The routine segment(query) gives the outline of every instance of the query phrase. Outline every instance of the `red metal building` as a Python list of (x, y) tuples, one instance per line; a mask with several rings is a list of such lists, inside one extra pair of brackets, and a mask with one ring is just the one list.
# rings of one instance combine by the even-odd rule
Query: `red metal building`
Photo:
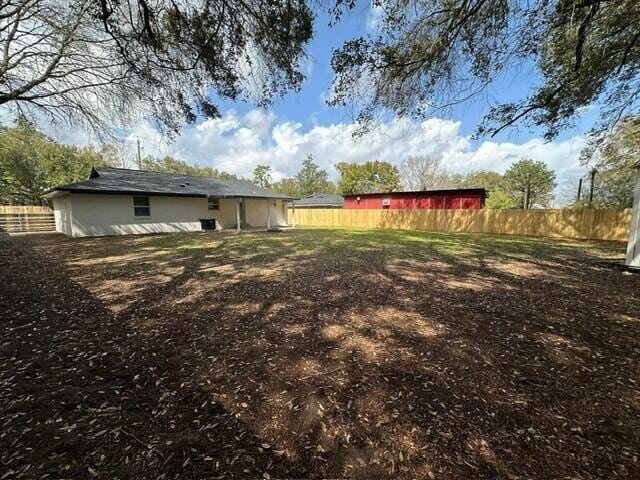
[(349, 209), (483, 209), (487, 194), (485, 188), (468, 188), (466, 189), (451, 189), (405, 192), (398, 192), (344, 195), (344, 208)]

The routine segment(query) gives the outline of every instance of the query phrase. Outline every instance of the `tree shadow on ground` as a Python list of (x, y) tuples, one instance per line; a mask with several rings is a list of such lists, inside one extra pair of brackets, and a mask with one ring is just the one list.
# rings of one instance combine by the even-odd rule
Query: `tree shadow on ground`
[[(603, 268), (596, 255), (619, 254), (620, 245), (465, 235), (313, 230), (279, 234), (213, 235), (176, 235), (105, 239), (31, 238), (19, 247), (78, 283), (125, 332), (111, 342), (133, 355), (127, 362), (140, 370), (145, 385), (171, 385), (178, 396), (170, 399), (164, 423), (153, 423), (151, 414), (138, 424), (142, 442), (180, 438), (170, 422), (177, 417), (185, 426), (197, 420), (200, 428), (189, 430), (199, 442), (219, 425), (203, 430), (201, 424), (216, 425), (215, 414), (184, 408), (205, 400), (252, 432), (230, 441), (233, 448), (251, 450), (250, 437), (283, 454), (268, 459), (279, 476), (387, 478), (534, 478), (632, 476), (637, 473), (638, 425), (637, 385), (639, 280)], [(110, 338), (102, 322), (94, 322), (97, 338)], [(237, 475), (237, 468), (224, 463), (220, 474)], [(159, 388), (146, 404), (161, 405)], [(185, 466), (206, 474), (193, 459)], [(185, 457), (169, 462), (179, 472)], [(58, 303), (69, 309), (64, 290)], [(235, 462), (244, 468), (247, 461), (241, 454)], [(118, 365), (108, 365), (103, 372), (118, 371)], [(222, 443), (230, 433), (222, 430)], [(173, 452), (172, 442), (163, 452)]]
[(285, 455), (269, 445), (237, 416), (212, 397), (216, 389), (206, 382), (192, 382), (172, 345), (164, 338), (161, 346), (140, 337), (135, 327), (137, 321), (144, 321), (143, 313), (134, 320), (124, 321), (81, 285), (69, 278), (63, 268), (24, 242), (17, 244), (4, 237), (0, 242), (2, 334), (0, 349), (0, 406), (2, 455), (1, 478), (262, 478), (265, 474), (277, 477), (304, 475), (304, 471), (289, 462)]

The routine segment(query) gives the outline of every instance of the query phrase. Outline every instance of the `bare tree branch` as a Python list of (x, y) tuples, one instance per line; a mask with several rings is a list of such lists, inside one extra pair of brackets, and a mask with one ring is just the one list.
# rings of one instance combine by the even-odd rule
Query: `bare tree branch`
[(143, 116), (153, 121), (167, 133), (176, 133), (185, 122), (193, 121), (200, 115), (215, 117), (220, 113), (209, 99), (215, 94), (221, 98), (236, 99), (240, 97), (265, 105), (274, 97), (300, 85), (304, 77), (300, 69), (305, 45), (312, 35), (312, 14), (305, 0), (286, 0), (266, 3), (256, 0), (73, 0), (64, 3), (57, 0), (0, 0), (0, 105), (31, 115), (41, 112), (58, 119), (66, 119), (102, 135), (119, 126), (124, 126)]

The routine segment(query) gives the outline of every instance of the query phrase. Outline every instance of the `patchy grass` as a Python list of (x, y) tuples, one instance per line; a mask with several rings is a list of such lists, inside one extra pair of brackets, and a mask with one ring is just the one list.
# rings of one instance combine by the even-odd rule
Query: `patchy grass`
[(0, 239), (0, 304), (5, 314), (0, 352), (0, 440), (4, 445), (0, 477), (189, 478), (635, 478), (638, 472), (640, 279), (607, 267), (601, 260), (623, 256), (624, 244), (413, 232), (316, 229), (267, 234), (191, 234), (84, 239), (44, 235)]

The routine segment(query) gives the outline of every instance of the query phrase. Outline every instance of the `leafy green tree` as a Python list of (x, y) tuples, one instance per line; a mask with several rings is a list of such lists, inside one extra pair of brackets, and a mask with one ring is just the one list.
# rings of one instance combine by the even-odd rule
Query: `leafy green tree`
[(500, 184), (502, 180), (502, 175), (497, 172), (489, 170), (476, 170), (464, 175), (456, 184), (461, 188), (471, 188), (475, 187), (484, 188), (489, 191), (495, 190)]
[(300, 169), (294, 178), (284, 178), (270, 186), (273, 190), (293, 196), (304, 197), (317, 193), (335, 193), (336, 187), (328, 178), (328, 173), (317, 165), (313, 160), (312, 156), (308, 155), (303, 161)]
[[(640, 160), (640, 116), (631, 116), (623, 119), (610, 134), (603, 137), (598, 135), (591, 138), (587, 147), (583, 152), (582, 157), (583, 164), (590, 170), (595, 169), (597, 173), (594, 188), (594, 204), (601, 207), (618, 208), (631, 208), (633, 201), (633, 193), (635, 182), (635, 171), (631, 167)], [(587, 180), (583, 184), (583, 195), (581, 205), (586, 204), (589, 186)]]
[(142, 169), (152, 171), (183, 174), (183, 175), (204, 176), (226, 179), (239, 179), (236, 175), (225, 172), (212, 167), (191, 165), (184, 161), (176, 159), (170, 156), (166, 156), (160, 159), (155, 158), (150, 155), (142, 159)]
[(43, 169), (41, 167), (41, 152), (46, 142), (46, 136), (40, 134), (30, 122), (23, 117), (19, 117), (14, 128), (4, 129), (0, 134), (0, 192), (3, 203), (17, 203), (40, 204), (40, 195), (46, 190), (46, 181)]
[(516, 208), (517, 204), (515, 200), (511, 197), (500, 187), (496, 187), (496, 188), (490, 191), (485, 203), (486, 208), (497, 209), (503, 209)]
[(516, 203), (501, 187), (503, 176), (497, 172), (489, 170), (477, 170), (461, 176), (455, 184), (461, 188), (471, 188), (476, 187), (485, 188), (488, 192), (488, 196), (485, 204), (487, 208), (516, 208)]
[(529, 159), (522, 159), (510, 165), (511, 166), (504, 175), (501, 183), (501, 187), (504, 191), (516, 204), (520, 208), (528, 209), (536, 205), (544, 207), (548, 207), (553, 199), (553, 191), (556, 185), (555, 180), (556, 177), (555, 172), (546, 167), (545, 163), (541, 161), (536, 161)]
[(309, 155), (303, 160), (301, 168), (295, 177), (295, 179), (298, 185), (298, 194), (303, 197), (311, 195), (314, 193), (332, 193), (335, 191), (335, 187), (328, 179), (328, 173), (317, 165), (313, 160), (313, 156)]
[(271, 171), (271, 167), (267, 165), (257, 165), (254, 170), (253, 175), (253, 183), (258, 186), (262, 188), (270, 188), (272, 180)]
[(96, 151), (87, 147), (81, 148), (59, 144), (44, 134), (38, 131), (34, 125), (24, 117), (19, 116), (14, 126), (0, 130), (0, 202), (19, 204), (40, 204), (44, 193), (54, 186), (87, 179), (92, 166), (109, 165)]
[(306, 45), (313, 33), (313, 13), (305, 0), (267, 2), (238, 0), (99, 0), (4, 0), (0, 3), (3, 59), (0, 63), (0, 103), (16, 111), (39, 112), (60, 121), (80, 123), (106, 136), (113, 130), (115, 120), (129, 124), (140, 116), (151, 117), (168, 132), (177, 132), (185, 122), (194, 122), (198, 115), (215, 118), (221, 114), (212, 99), (248, 99), (261, 106), (290, 90), (298, 88), (304, 79), (303, 66)]
[[(517, 1), (495, 0), (444, 0), (422, 1), (390, 0), (375, 2), (382, 13), (377, 33), (350, 40), (333, 54), (332, 64), (335, 74), (331, 103), (335, 105), (355, 104), (361, 124), (366, 128), (379, 113), (391, 110), (399, 115), (428, 116), (432, 111), (428, 107), (470, 101), (484, 93), (500, 75), (524, 64), (536, 69), (539, 80), (531, 95), (519, 101), (494, 105), (478, 129), (479, 134), (495, 135), (503, 129), (517, 122), (544, 128), (546, 138), (553, 138), (561, 129), (571, 126), (584, 108), (599, 103), (605, 107), (599, 110), (603, 124), (615, 122), (622, 112), (638, 112), (640, 81), (640, 43), (637, 27), (640, 23), (640, 2), (633, 0), (604, 1), (600, 0)], [(337, 16), (356, 6), (355, 1), (338, 2)]]
[(343, 162), (338, 163), (336, 167), (341, 176), (338, 187), (341, 194), (366, 193), (388, 192), (398, 190), (401, 184), (400, 174), (397, 167), (387, 162), (377, 161), (369, 161), (363, 164)]
[(299, 185), (295, 178), (285, 178), (271, 185), (271, 189), (277, 192), (292, 196), (297, 197), (301, 196), (300, 191)]

